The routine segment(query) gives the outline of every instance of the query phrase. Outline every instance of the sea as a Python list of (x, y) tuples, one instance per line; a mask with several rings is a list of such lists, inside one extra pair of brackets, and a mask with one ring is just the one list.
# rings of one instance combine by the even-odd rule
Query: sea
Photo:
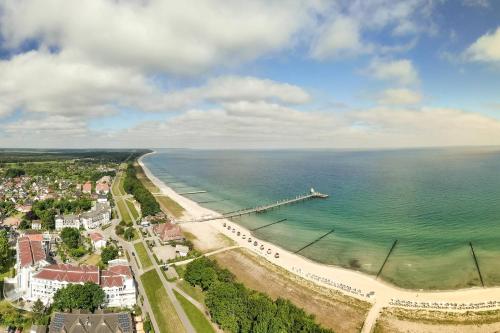
[[(205, 207), (223, 213), (273, 202), (315, 190), (329, 195), (328, 199), (314, 199), (279, 208), (268, 212), (235, 218), (235, 222), (249, 229), (261, 228), (252, 232), (254, 236), (294, 252), (304, 247), (298, 254), (321, 263), (339, 266), (366, 273), (402, 288), (441, 290), (500, 285), (500, 148), (496, 147), (387, 150), (217, 150), (159, 149), (156, 154), (145, 156), (144, 162), (154, 175), (179, 193), (207, 191), (203, 193), (183, 194)], [(314, 241), (333, 230), (330, 234), (318, 241)]]

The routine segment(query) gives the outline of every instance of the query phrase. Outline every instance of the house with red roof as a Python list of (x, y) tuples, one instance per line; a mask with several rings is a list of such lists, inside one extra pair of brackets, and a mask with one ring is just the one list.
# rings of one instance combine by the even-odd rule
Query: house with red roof
[(99, 233), (95, 232), (89, 234), (92, 244), (95, 250), (99, 251), (100, 250), (104, 247), (106, 246), (106, 241), (103, 235)]
[(30, 277), (33, 272), (42, 267), (49, 265), (47, 253), (43, 242), (43, 238), (41, 234), (32, 234), (24, 236), (18, 238), (16, 246), (16, 273), (17, 271), (16, 281), (19, 294), (23, 294), (29, 291), (30, 285)]
[(167, 222), (165, 223), (157, 224), (153, 226), (153, 231), (158, 237), (161, 242), (164, 243), (177, 240), (183, 240), (184, 238), (183, 234), (179, 225), (170, 223), (171, 222)]
[(90, 194), (92, 191), (92, 182), (88, 181), (84, 183), (82, 187), (82, 192), (85, 193), (86, 193)]
[(57, 264), (49, 265), (35, 272), (31, 275), (30, 286), (30, 293), (24, 298), (33, 302), (39, 299), (46, 305), (51, 304), (56, 291), (70, 284), (83, 284), (87, 282), (98, 284), (103, 290), (105, 294), (105, 305), (109, 307), (125, 307), (132, 308), (136, 303), (136, 289), (131, 270), (126, 260), (120, 259), (109, 261), (107, 270), (100, 270), (97, 266), (87, 265), (76, 266), (67, 264)]

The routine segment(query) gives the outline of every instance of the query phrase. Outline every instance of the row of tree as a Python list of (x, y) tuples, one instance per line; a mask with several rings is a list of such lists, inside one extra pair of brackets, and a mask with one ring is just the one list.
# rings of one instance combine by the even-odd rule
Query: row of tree
[(205, 302), (210, 312), (213, 321), (225, 331), (233, 333), (266, 333), (271, 332), (330, 333), (333, 331), (320, 327), (314, 320), (314, 316), (307, 314), (289, 301), (280, 298), (273, 300), (266, 295), (249, 289), (234, 280), (234, 276), (228, 270), (220, 268), (216, 262), (205, 257), (201, 257), (188, 264), (184, 278), (192, 285), (200, 286), (206, 294)]
[(132, 194), (136, 200), (140, 203), (143, 216), (154, 215), (161, 211), (160, 207), (158, 203), (154, 197), (146, 187), (142, 183), (136, 176), (136, 171), (132, 164), (129, 164), (127, 168), (124, 181), (123, 186), (126, 192)]

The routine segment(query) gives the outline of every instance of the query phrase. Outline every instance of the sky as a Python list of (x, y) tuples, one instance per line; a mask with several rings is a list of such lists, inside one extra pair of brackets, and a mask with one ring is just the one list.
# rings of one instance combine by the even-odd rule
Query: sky
[(0, 147), (59, 148), (109, 147), (114, 148), (201, 148), (211, 149), (270, 148), (389, 148), (443, 146), (500, 145), (500, 1), (492, 0), (230, 0), (0, 0)]

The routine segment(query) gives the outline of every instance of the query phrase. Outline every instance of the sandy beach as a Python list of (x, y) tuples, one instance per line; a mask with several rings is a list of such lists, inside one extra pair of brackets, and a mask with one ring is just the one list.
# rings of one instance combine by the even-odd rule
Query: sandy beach
[[(253, 237), (250, 231), (231, 221), (223, 219), (206, 222), (183, 223), (182, 228), (196, 236), (203, 248), (201, 250), (211, 250), (227, 246), (219, 235), (222, 234), (231, 239), (240, 246), (256, 253), (263, 258), (293, 274), (298, 275), (321, 286), (331, 288), (352, 297), (375, 304), (374, 308), (381, 309), (387, 306), (392, 306), (413, 309), (422, 309), (452, 311), (466, 311), (496, 309), (500, 309), (500, 287), (463, 289), (446, 291), (419, 291), (402, 289), (363, 273), (342, 268), (318, 263), (283, 249), (278, 246)], [(195, 202), (177, 193), (153, 175), (143, 162), (140, 157), (139, 162), (148, 178), (159, 188), (161, 192), (177, 202), (187, 211), (180, 220), (188, 220), (210, 215), (221, 215), (216, 212), (201, 206)], [(248, 241), (250, 236), (252, 242)]]

